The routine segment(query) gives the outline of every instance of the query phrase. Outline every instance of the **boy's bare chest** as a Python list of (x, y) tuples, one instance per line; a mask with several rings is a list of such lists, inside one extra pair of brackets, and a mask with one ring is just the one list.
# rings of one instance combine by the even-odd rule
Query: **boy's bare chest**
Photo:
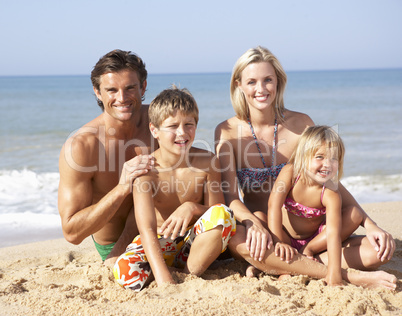
[(199, 171), (186, 170), (184, 171), (172, 171), (160, 172), (157, 176), (157, 181), (154, 181), (152, 190), (154, 195), (154, 201), (156, 209), (169, 209), (176, 208), (185, 202), (189, 201), (202, 204), (205, 191), (205, 187), (207, 180), (207, 173)]

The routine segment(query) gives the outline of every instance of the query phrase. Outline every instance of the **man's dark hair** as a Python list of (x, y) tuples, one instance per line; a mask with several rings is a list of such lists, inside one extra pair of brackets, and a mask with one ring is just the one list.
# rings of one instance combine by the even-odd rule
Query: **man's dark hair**
[[(147, 72), (145, 66), (145, 64), (140, 57), (130, 51), (125, 51), (117, 49), (112, 51), (101, 57), (94, 67), (91, 73), (91, 79), (93, 87), (100, 92), (100, 80), (102, 75), (107, 73), (111, 73), (118, 72), (122, 70), (129, 69), (137, 72), (140, 81), (141, 87), (147, 78)], [(99, 106), (104, 110), (104, 106), (101, 100), (97, 100)], [(144, 101), (145, 97), (143, 95), (142, 100)]]

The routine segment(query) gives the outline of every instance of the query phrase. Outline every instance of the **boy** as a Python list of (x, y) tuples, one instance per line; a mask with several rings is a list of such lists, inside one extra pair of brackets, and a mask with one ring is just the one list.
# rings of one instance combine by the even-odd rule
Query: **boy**
[(224, 200), (220, 180), (219, 165), (212, 152), (192, 147), (198, 121), (198, 107), (192, 95), (185, 89), (173, 88), (162, 91), (151, 103), (149, 108), (150, 130), (160, 147), (152, 154), (155, 158), (155, 167), (153, 171), (136, 179), (133, 184), (134, 211), (137, 224), (140, 233), (128, 247), (126, 251), (116, 262), (113, 271), (118, 283), (124, 287), (140, 292), (152, 271), (157, 284), (175, 283), (167, 266), (183, 268), (185, 273), (201, 275), (226, 247), (236, 228), (233, 212), (222, 204)]

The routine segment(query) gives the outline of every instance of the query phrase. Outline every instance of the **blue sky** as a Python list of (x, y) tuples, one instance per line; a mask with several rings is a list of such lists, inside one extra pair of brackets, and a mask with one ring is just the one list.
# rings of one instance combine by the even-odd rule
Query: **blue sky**
[(213, 0), (193, 1), (189, 0), (175, 1), (150, 0), (146, 1), (120, 0), (18, 1), (0, 0), (0, 36), (1, 42), (0, 75), (60, 75), (89, 74), (99, 57), (111, 50), (117, 48), (134, 51), (143, 58), (150, 73), (230, 72), (237, 58), (249, 48), (261, 45), (270, 49), (279, 59), (287, 71), (298, 70), (354, 69), (377, 68), (402, 68), (402, 0), (339, 0), (335, 1), (311, 0)]

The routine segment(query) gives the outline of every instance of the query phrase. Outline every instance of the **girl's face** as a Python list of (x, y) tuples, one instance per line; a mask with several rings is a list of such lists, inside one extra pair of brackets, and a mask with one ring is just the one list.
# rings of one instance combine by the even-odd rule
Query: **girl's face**
[(250, 64), (243, 70), (240, 82), (238, 82), (238, 85), (245, 97), (251, 112), (253, 108), (262, 110), (272, 105), (275, 99), (277, 88), (277, 78), (274, 67), (268, 62), (259, 62)]
[(334, 147), (330, 148), (323, 144), (311, 158), (308, 171), (308, 175), (316, 182), (320, 184), (323, 184), (337, 176), (338, 169), (339, 165), (338, 158), (338, 150)]

